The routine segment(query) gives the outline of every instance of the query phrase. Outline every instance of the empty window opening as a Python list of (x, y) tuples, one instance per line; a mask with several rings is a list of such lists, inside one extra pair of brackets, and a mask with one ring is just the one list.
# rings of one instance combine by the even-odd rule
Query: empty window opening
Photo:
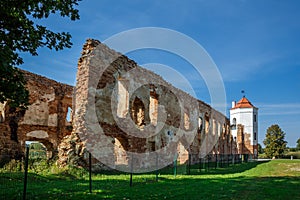
[(202, 131), (203, 125), (203, 121), (202, 117), (199, 117), (198, 120), (198, 132), (200, 133)]
[(222, 131), (222, 128), (220, 122), (218, 122), (218, 136), (220, 136)]
[(29, 148), (29, 158), (36, 159), (47, 159), (47, 149), (45, 145), (37, 141), (26, 141), (25, 143)]
[(188, 114), (186, 113), (184, 113), (184, 127), (187, 131), (190, 127), (190, 119)]
[(117, 165), (128, 165), (127, 153), (126, 152), (124, 148), (124, 146), (127, 146), (126, 142), (121, 138), (117, 139), (116, 137), (114, 140), (114, 147), (115, 163)]
[(137, 126), (142, 127), (145, 125), (145, 107), (142, 101), (141, 101), (137, 96), (133, 102), (132, 106), (131, 115), (132, 119)]
[(205, 115), (205, 133), (208, 133), (210, 128), (209, 125), (210, 127), (209, 118), (209, 117), (207, 113)]
[(212, 130), (213, 128), (213, 134), (215, 137), (217, 130), (216, 121), (217, 120), (213, 119), (213, 123), (212, 126), (213, 124)]
[(150, 141), (149, 144), (149, 151), (153, 152), (154, 150), (155, 152), (155, 142), (154, 141)]
[(3, 116), (2, 111), (0, 111), (0, 123), (4, 122), (4, 114)]
[(128, 81), (124, 80), (119, 80), (117, 84), (118, 89), (117, 96), (117, 116), (121, 118), (126, 118), (127, 112), (128, 114), (129, 96), (128, 89), (127, 84), (128, 86)]
[(72, 122), (72, 110), (69, 106), (67, 109), (66, 121), (68, 122)]
[(257, 122), (257, 115), (255, 113), (254, 118), (254, 122)]
[(4, 122), (5, 120), (5, 108), (6, 102), (2, 103), (0, 103), (0, 123)]
[(254, 140), (257, 140), (257, 135), (255, 131), (254, 136)]
[(155, 87), (154, 86), (150, 86), (150, 98), (149, 111), (149, 115), (151, 124), (155, 126), (157, 125), (158, 115), (158, 96), (155, 91)]

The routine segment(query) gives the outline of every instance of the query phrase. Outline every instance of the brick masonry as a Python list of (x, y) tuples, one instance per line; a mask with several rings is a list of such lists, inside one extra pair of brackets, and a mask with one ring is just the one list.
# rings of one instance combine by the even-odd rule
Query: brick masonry
[[(158, 75), (137, 65), (134, 61), (109, 48), (96, 40), (89, 39), (84, 46), (81, 58), (79, 59), (78, 66), (75, 102), (74, 128), (72, 133), (59, 148), (64, 149), (60, 155), (59, 164), (64, 165), (75, 156), (77, 162), (84, 163), (87, 157), (85, 153), (89, 151), (103, 163), (113, 168), (118, 169), (124, 165), (129, 165), (133, 156), (144, 155), (134, 162), (136, 169), (145, 169), (151, 165), (151, 152), (159, 152), (159, 159), (165, 159), (167, 164), (173, 161), (175, 154), (181, 163), (186, 162), (188, 155), (192, 155), (192, 161), (204, 156), (209, 153), (222, 154), (236, 153), (237, 147), (230, 133), (230, 126), (228, 118), (205, 103), (176, 88), (164, 80)], [(72, 152), (70, 157), (67, 152)], [(79, 144), (76, 148), (74, 144)]]
[(2, 114), (2, 122), (0, 122), (0, 161), (5, 162), (13, 158), (19, 159), (24, 155), (25, 145), (25, 141), (38, 141), (46, 146), (48, 157), (51, 158), (57, 155), (57, 148), (63, 138), (71, 133), (72, 129), (72, 124), (66, 119), (68, 108), (72, 108), (72, 101), (73, 87), (69, 85), (63, 84), (35, 74), (26, 71), (22, 71), (27, 82), (26, 86), (29, 91), (29, 101), (30, 105), (25, 112), (9, 108), (8, 103), (2, 104), (0, 106), (0, 110)]
[[(83, 47), (82, 55), (78, 61), (77, 82), (75, 89), (71, 86), (57, 82), (41, 76), (24, 71), (27, 82), (27, 87), (30, 92), (30, 107), (24, 112), (10, 110), (6, 104), (0, 104), (0, 160), (8, 160), (12, 158), (20, 158), (24, 153), (25, 141), (38, 141), (44, 144), (47, 148), (49, 158), (59, 155), (57, 164), (61, 166), (71, 164), (86, 166), (89, 152), (93, 154), (93, 170), (112, 168), (122, 170), (128, 170), (128, 166), (134, 162), (135, 170), (141, 170), (150, 169), (154, 163), (170, 164), (175, 158), (181, 163), (186, 162), (190, 154), (191, 162), (195, 162), (200, 158), (210, 153), (217, 154), (232, 154), (241, 153), (242, 148), (247, 148), (247, 136), (244, 137), (244, 147), (236, 143), (230, 132), (230, 123), (228, 118), (205, 103), (176, 88), (164, 80), (158, 75), (137, 65), (134, 61), (108, 47), (96, 40), (88, 39)], [(73, 108), (72, 123), (66, 120), (68, 108)], [(239, 137), (242, 133), (242, 127), (240, 127)]]

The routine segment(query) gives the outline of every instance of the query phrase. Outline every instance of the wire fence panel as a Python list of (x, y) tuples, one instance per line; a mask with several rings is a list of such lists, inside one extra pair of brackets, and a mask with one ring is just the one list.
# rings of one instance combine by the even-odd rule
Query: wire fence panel
[[(191, 154), (187, 156), (188, 159), (183, 163), (179, 160), (161, 169), (142, 174), (132, 174), (113, 170), (109, 171), (101, 171), (96, 173), (92, 173), (92, 163), (90, 158), (89, 168), (85, 169), (71, 166), (63, 169), (56, 166), (54, 161), (48, 160), (43, 157), (39, 156), (35, 153), (28, 157), (18, 161), (12, 160), (4, 165), (0, 166), (0, 195), (1, 199), (40, 199), (44, 198), (47, 199), (51, 198), (58, 199), (71, 199), (77, 193), (85, 193), (109, 191), (114, 191), (113, 187), (135, 186), (135, 185), (159, 181), (165, 175), (174, 175), (175, 178), (178, 175), (199, 175), (209, 173), (214, 170), (228, 167), (246, 161), (244, 155), (226, 154), (210, 154), (201, 158), (196, 155)], [(28, 163), (27, 184), (25, 184), (25, 168), (26, 159)], [(25, 188), (25, 194), (23, 191)]]

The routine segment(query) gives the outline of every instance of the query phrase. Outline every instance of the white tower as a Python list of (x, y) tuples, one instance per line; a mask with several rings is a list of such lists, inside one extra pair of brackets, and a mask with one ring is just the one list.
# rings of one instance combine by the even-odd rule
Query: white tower
[[(232, 107), (230, 110), (230, 114), (231, 132), (234, 138), (236, 139), (239, 146), (243, 146), (242, 154), (246, 153), (249, 154), (253, 154), (254, 157), (257, 158), (258, 130), (258, 108), (252, 105), (250, 101), (244, 96), (241, 100), (236, 103), (234, 100), (232, 103)], [(238, 132), (237, 125), (241, 125), (244, 127), (243, 129), (242, 142), (241, 140), (238, 136)]]

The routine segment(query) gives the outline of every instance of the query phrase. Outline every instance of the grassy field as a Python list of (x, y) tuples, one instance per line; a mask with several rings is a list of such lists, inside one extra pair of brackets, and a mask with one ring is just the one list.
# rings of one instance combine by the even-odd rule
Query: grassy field
[[(274, 160), (267, 162), (254, 162), (232, 165), (227, 168), (214, 169), (200, 174), (197, 169), (191, 170), (191, 175), (182, 175), (160, 174), (158, 182), (155, 182), (155, 174), (133, 175), (133, 187), (129, 187), (129, 174), (111, 175), (93, 175), (93, 193), (89, 194), (89, 186), (87, 173), (72, 175), (68, 173), (60, 173), (56, 174), (50, 173), (42, 175), (33, 174), (29, 174), (27, 195), (28, 199), (133, 199), (273, 199), (300, 199), (300, 160)], [(6, 173), (2, 172), (0, 176), (0, 199), (18, 199), (22, 198), (23, 182), (22, 173)]]

